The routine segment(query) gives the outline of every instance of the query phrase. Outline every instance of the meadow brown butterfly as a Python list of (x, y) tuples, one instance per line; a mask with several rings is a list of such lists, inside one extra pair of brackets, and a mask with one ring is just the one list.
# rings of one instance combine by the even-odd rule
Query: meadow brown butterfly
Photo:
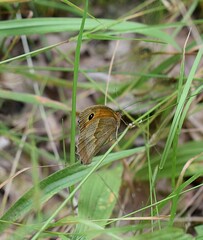
[(117, 137), (118, 127), (119, 129), (121, 118), (121, 114), (104, 105), (95, 105), (85, 109), (84, 111), (80, 112), (78, 121), (79, 125), (79, 135), (77, 149), (77, 153), (82, 164), (90, 164), (92, 159), (99, 151), (101, 147), (113, 139)]

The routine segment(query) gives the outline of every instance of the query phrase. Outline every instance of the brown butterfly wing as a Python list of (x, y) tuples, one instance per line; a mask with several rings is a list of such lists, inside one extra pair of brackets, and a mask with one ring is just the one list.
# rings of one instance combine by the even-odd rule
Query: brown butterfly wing
[[(94, 106), (89, 108), (82, 112), (79, 116), (79, 128), (80, 132), (78, 141), (77, 152), (82, 163), (85, 164), (89, 164), (94, 156), (96, 155), (103, 145), (104, 145), (114, 138), (115, 138), (120, 124), (120, 115), (116, 113), (111, 109), (105, 106)], [(89, 116), (93, 113), (94, 117), (93, 121), (89, 120)]]
[(81, 131), (80, 137), (79, 138), (79, 142), (77, 148), (80, 159), (83, 164), (88, 164), (90, 163), (92, 158), (98, 153), (102, 146), (109, 142), (111, 139), (115, 138), (117, 129), (117, 124), (114, 118), (108, 118), (108, 122), (107, 119), (103, 118), (104, 119), (96, 120), (85, 129), (85, 131)]

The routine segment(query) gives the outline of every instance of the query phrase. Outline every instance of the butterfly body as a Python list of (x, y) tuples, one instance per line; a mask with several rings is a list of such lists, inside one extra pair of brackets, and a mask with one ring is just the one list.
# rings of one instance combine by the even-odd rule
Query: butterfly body
[(79, 114), (79, 134), (77, 150), (80, 160), (83, 164), (87, 164), (91, 163), (92, 158), (97, 154), (103, 145), (116, 138), (119, 126), (120, 126), (121, 114), (104, 105), (95, 105), (87, 108)]

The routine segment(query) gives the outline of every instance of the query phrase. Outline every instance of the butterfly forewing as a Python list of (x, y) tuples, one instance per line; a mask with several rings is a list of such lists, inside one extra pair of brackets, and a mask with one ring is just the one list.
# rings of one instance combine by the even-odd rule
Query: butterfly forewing
[(103, 145), (114, 139), (117, 134), (117, 131), (120, 125), (120, 114), (116, 113), (111, 109), (105, 106), (100, 105), (96, 105), (87, 109), (80, 113), (79, 118), (79, 132), (80, 130), (79, 136), (77, 150), (80, 160), (84, 164), (90, 164), (92, 157), (96, 155)]

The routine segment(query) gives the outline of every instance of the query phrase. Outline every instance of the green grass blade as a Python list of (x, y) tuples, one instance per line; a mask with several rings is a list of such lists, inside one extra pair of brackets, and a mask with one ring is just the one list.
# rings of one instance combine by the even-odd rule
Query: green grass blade
[(56, 47), (61, 45), (62, 44), (67, 43), (67, 41), (62, 41), (64, 42), (61, 42), (45, 47), (38, 49), (34, 51), (30, 52), (20, 55), (19, 55), (15, 57), (11, 58), (1, 61), (0, 60), (0, 65), (16, 60), (20, 60), (18, 59), (22, 60), (26, 59), (27, 56), (31, 56), (29, 57), (33, 56), (31, 57), (38, 55), (38, 54), (49, 50)]
[[(178, 146), (177, 153), (177, 160), (178, 158), (176, 176), (177, 178), (183, 167), (187, 161), (195, 156), (199, 155), (202, 151), (203, 141), (192, 141)], [(172, 163), (171, 159), (173, 155), (172, 149), (169, 153), (167, 160), (164, 167), (161, 171), (158, 172), (157, 177), (158, 178), (170, 178), (171, 176)], [(136, 173), (135, 177), (140, 180), (147, 180), (149, 176), (148, 175), (148, 167), (147, 163)], [(201, 168), (195, 168), (192, 164), (188, 169), (185, 176), (190, 176), (198, 172), (203, 173), (203, 169)], [(160, 157), (158, 154), (157, 156), (151, 159), (151, 163), (152, 171), (159, 165)], [(201, 160), (200, 158), (199, 161)]]
[[(78, 163), (71, 166), (58, 171), (46, 178), (39, 183), (39, 188), (43, 193), (39, 202), (44, 203), (48, 200), (54, 195), (63, 189), (72, 186), (77, 183), (83, 180), (86, 175), (93, 169), (98, 162), (98, 159), (101, 159), (101, 157), (96, 157), (91, 165), (85, 166)], [(18, 219), (33, 208), (33, 196), (34, 190), (32, 187), (28, 192), (23, 195), (0, 219), (1, 224), (0, 225), (0, 233), (11, 223)], [(102, 163), (101, 166), (108, 164), (122, 158), (128, 157), (132, 155), (141, 151), (144, 151), (144, 147), (140, 147), (142, 148), (133, 149), (115, 153), (110, 154)]]
[(70, 153), (70, 164), (74, 164), (75, 162), (75, 144), (76, 124), (76, 106), (77, 88), (78, 74), (79, 70), (80, 56), (80, 52), (82, 41), (83, 33), (86, 19), (87, 15), (88, 7), (88, 0), (86, 0), (85, 3), (84, 14), (82, 20), (78, 37), (77, 42), (75, 57), (74, 66), (74, 74), (72, 92), (72, 103), (71, 122), (71, 134)]
[(176, 228), (164, 228), (164, 229), (157, 231), (155, 231), (151, 233), (142, 234), (142, 235), (131, 238), (129, 239), (136, 240), (169, 240), (173, 239), (184, 240), (191, 240), (194, 238), (190, 235), (185, 233), (184, 232), (182, 229)]
[(25, 103), (29, 103), (35, 105), (42, 105), (45, 107), (47, 107), (58, 110), (62, 110), (62, 111), (66, 112), (70, 111), (66, 105), (57, 101), (52, 100), (45, 97), (31, 94), (18, 92), (14, 92), (0, 89), (0, 98), (5, 99), (7, 99), (21, 102)]
[[(92, 220), (97, 220), (97, 230), (99, 226), (104, 226), (107, 222), (108, 218), (110, 218), (113, 209), (116, 203), (118, 194), (119, 194), (119, 190), (121, 183), (123, 168), (119, 164), (116, 168), (112, 169), (103, 170), (103, 171), (92, 174), (81, 188), (78, 206), (78, 216), (86, 222), (85, 220), (91, 221)], [(84, 236), (88, 238), (93, 238), (97, 236), (90, 231), (89, 235), (87, 231), (93, 229), (86, 224), (77, 224), (74, 234)], [(74, 239), (79, 239), (78, 237)]]
[[(0, 24), (0, 36), (4, 37), (18, 35), (23, 35), (42, 34), (54, 32), (72, 32), (79, 31), (81, 24), (81, 18), (34, 18), (32, 19), (13, 20), (3, 21), (3, 24)], [(99, 19), (99, 21), (95, 19), (87, 19), (84, 29), (86, 31), (91, 31), (86, 33), (87, 35), (96, 31), (112, 31), (112, 34), (117, 35), (128, 33), (139, 33), (162, 41), (172, 45), (177, 49), (179, 49), (178, 45), (172, 37), (168, 34), (164, 33), (160, 30), (160, 26), (148, 26), (144, 24), (135, 22), (118, 20), (103, 19)], [(75, 37), (71, 39), (75, 41)]]
[(193, 65), (190, 72), (180, 98), (180, 100), (177, 107), (171, 127), (169, 134), (169, 136), (167, 139), (166, 145), (160, 162), (160, 169), (162, 169), (168, 156), (172, 143), (174, 139), (175, 134), (177, 130), (179, 122), (181, 118), (182, 113), (191, 85), (191, 84), (193, 80), (198, 66), (202, 57), (203, 53), (203, 48), (200, 48), (196, 57)]

